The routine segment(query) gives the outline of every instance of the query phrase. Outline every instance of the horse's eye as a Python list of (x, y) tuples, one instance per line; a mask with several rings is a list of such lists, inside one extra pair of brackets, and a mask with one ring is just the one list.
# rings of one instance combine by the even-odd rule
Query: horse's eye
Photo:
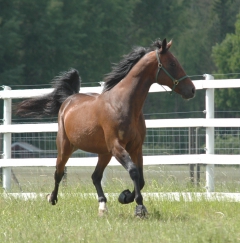
[(170, 65), (170, 66), (175, 67), (176, 65), (176, 63), (175, 62), (171, 62)]

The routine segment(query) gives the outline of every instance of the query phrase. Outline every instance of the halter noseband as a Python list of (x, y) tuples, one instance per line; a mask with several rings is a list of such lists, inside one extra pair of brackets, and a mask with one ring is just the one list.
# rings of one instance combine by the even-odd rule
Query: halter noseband
[[(158, 70), (156, 74), (156, 82), (157, 82), (160, 70), (162, 69), (171, 79), (172, 80), (174, 85), (173, 86), (172, 91), (169, 93), (171, 94), (179, 83), (181, 81), (188, 77), (188, 75), (186, 75), (181, 78), (177, 80), (172, 77), (170, 73), (167, 73), (169, 72), (165, 69), (160, 61), (159, 54), (158, 56), (158, 52), (157, 50), (155, 51), (158, 63)], [(162, 87), (167, 91), (163, 86)]]

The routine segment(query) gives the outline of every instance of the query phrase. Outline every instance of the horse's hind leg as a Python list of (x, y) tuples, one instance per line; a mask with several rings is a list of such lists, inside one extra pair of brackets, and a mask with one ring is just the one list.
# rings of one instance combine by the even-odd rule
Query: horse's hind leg
[(47, 196), (48, 201), (53, 205), (55, 205), (57, 203), (58, 199), (57, 197), (58, 193), (59, 185), (64, 175), (64, 171), (65, 165), (69, 157), (70, 156), (67, 156), (63, 158), (62, 156), (58, 156), (56, 165), (56, 169), (54, 175), (55, 184), (54, 189), (51, 194)]
[(108, 164), (112, 156), (111, 154), (105, 154), (101, 155), (101, 153), (98, 157), (98, 162), (94, 171), (92, 175), (92, 180), (95, 187), (98, 195), (99, 209), (99, 216), (103, 216), (106, 211), (107, 213), (107, 208), (106, 206), (107, 200), (105, 196), (102, 188), (101, 181), (103, 176), (103, 172), (106, 167)]
[[(57, 138), (57, 142), (58, 154), (56, 164), (56, 168), (54, 176), (55, 184), (54, 189), (51, 194), (47, 196), (48, 201), (53, 205), (54, 205), (57, 203), (58, 199), (57, 197), (58, 193), (59, 185), (61, 181), (64, 174), (64, 171), (65, 165), (74, 150), (73, 146), (71, 144), (65, 134), (65, 132), (58, 132)], [(66, 136), (61, 136), (64, 134)]]

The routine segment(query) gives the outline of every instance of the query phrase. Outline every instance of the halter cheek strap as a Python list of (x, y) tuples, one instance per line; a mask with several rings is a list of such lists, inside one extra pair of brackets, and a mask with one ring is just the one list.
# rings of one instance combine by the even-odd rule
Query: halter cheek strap
[[(169, 72), (165, 69), (160, 61), (159, 54), (158, 56), (158, 52), (157, 50), (155, 51), (158, 62), (158, 69), (156, 75), (156, 82), (157, 82), (160, 71), (161, 70), (163, 70), (170, 78), (173, 82), (173, 87), (171, 92), (169, 93), (171, 94), (179, 83), (181, 81), (185, 79), (186, 78), (188, 78), (188, 75), (186, 75), (181, 78), (177, 80), (173, 78)], [(162, 85), (161, 86), (167, 91)]]

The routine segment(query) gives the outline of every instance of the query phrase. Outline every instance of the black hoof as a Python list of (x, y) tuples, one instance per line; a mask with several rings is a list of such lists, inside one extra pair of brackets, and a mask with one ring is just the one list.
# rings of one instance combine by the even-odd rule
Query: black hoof
[(143, 205), (137, 205), (135, 211), (135, 216), (141, 218), (146, 218), (148, 213), (146, 207)]
[(52, 195), (50, 194), (48, 194), (47, 197), (48, 202), (53, 205), (56, 205), (58, 200), (57, 201), (57, 197), (56, 199), (52, 199)]
[(118, 200), (121, 204), (126, 204), (131, 203), (126, 201), (128, 195), (131, 194), (130, 190), (126, 189), (128, 190), (125, 190), (119, 195)]

